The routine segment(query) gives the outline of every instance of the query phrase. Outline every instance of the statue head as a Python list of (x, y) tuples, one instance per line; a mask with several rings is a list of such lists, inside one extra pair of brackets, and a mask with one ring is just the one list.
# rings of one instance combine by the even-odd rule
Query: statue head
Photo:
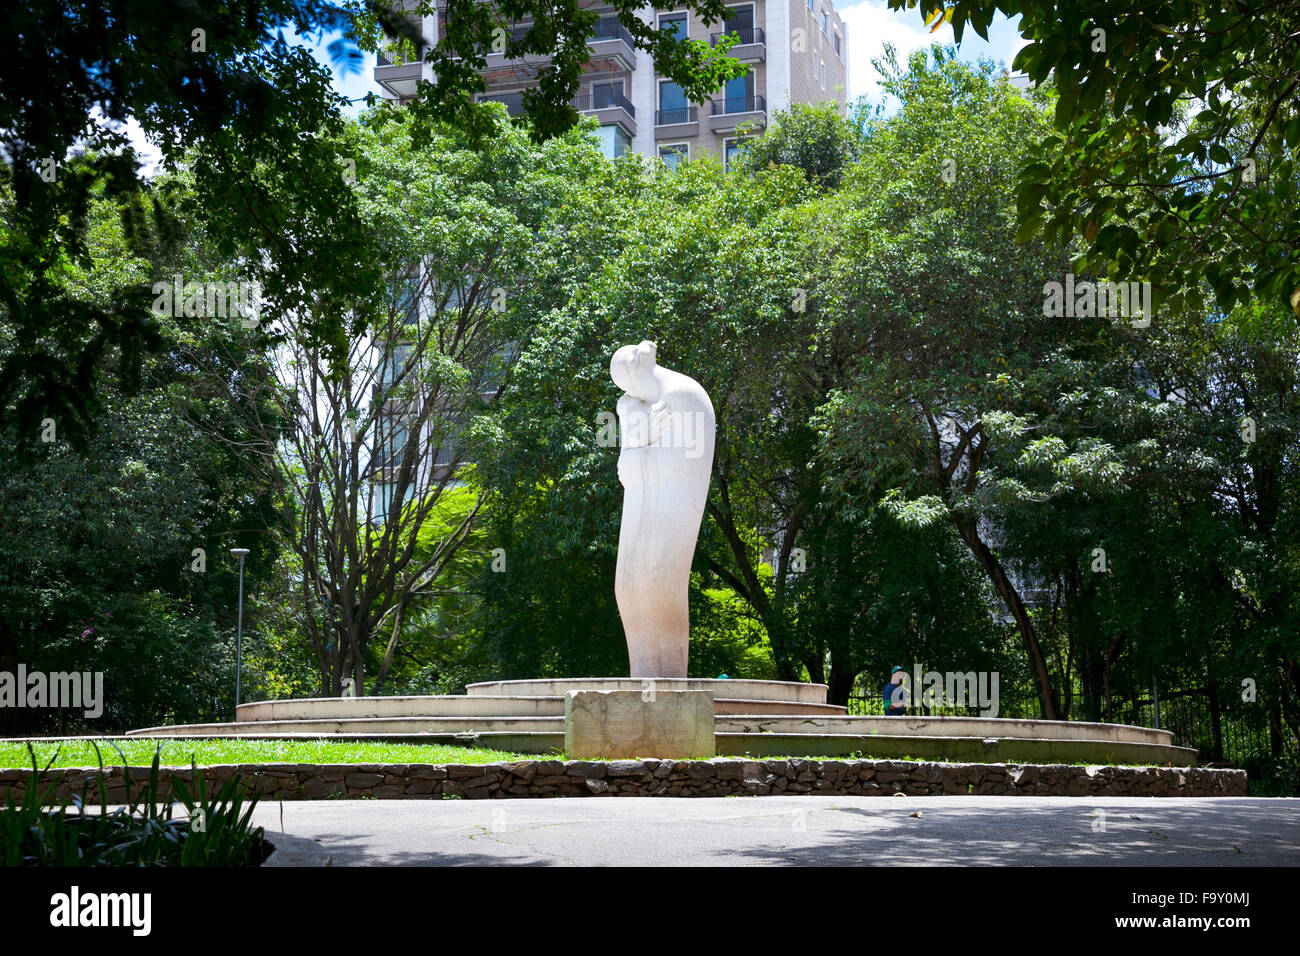
[(654, 402), (659, 400), (659, 385), (654, 376), (657, 349), (654, 342), (646, 340), (636, 345), (628, 345), (618, 348), (611, 359), (610, 374), (615, 384), (626, 393), (647, 402)]

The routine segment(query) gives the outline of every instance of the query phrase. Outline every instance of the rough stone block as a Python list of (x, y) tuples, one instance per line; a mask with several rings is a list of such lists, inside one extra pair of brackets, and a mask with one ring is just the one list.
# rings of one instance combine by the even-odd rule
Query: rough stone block
[(603, 763), (576, 760), (567, 764), (565, 768), (565, 774), (569, 776), (595, 778), (600, 778), (606, 776), (607, 768)]
[(635, 691), (568, 691), (565, 703), (565, 749), (571, 759), (656, 757), (663, 758), (712, 758), (715, 754), (713, 691), (660, 691), (651, 695)]

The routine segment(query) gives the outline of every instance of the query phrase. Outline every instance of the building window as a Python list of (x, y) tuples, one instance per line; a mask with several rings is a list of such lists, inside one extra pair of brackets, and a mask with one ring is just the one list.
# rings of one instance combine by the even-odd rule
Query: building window
[(685, 162), (689, 160), (689, 144), (685, 143), (660, 144), (658, 152), (660, 160), (671, 170), (676, 170)]
[(841, 37), (838, 33), (834, 34), (833, 43), (834, 51), (837, 56), (842, 56), (841, 47)]
[(748, 72), (743, 76), (727, 81), (725, 88), (725, 101), (724, 112), (728, 114), (754, 110), (754, 77), (752, 72)]
[(592, 108), (597, 110), (609, 108), (622, 103), (624, 92), (624, 83), (622, 79), (608, 82), (596, 83), (592, 84)]
[(820, 63), (820, 80), (821, 88), (825, 91), (826, 85), (826, 70), (824, 61)]
[(658, 108), (656, 118), (656, 125), (670, 125), (691, 122), (690, 105), (683, 90), (677, 83), (670, 81), (660, 81), (658, 88)]
[(401, 467), (408, 439), (408, 429), (406, 423), (400, 419), (393, 417), (383, 421), (379, 443), (378, 465), (382, 469), (393, 472)]
[(661, 14), (659, 18), (659, 30), (673, 32), (678, 39), (685, 40), (688, 35), (688, 24), (686, 12), (681, 13)]
[(513, 116), (523, 115), (524, 111), (523, 102), (523, 94), (521, 90), (480, 96), (479, 102), (502, 102), (506, 107), (508, 115)]
[(814, 4), (813, 0), (806, 0), (807, 4), (807, 8), (810, 12), (814, 10)]
[(602, 153), (607, 159), (616, 159), (626, 154), (630, 148), (630, 138), (625, 130), (616, 124), (602, 125), (598, 131), (598, 135)]
[(827, 11), (823, 9), (821, 12), (821, 29), (824, 35), (828, 33), (828, 15)]
[(730, 7), (726, 8), (726, 17), (724, 21), (724, 34), (738, 34), (741, 43), (754, 42), (754, 6), (750, 5)]
[(724, 159), (725, 169), (729, 171), (733, 169), (733, 164), (739, 162), (742, 158), (745, 150), (744, 143), (744, 139), (728, 139), (724, 141)]
[(392, 346), (383, 362), (379, 375), (379, 386), (383, 390), (391, 389), (408, 371), (408, 366), (412, 350), (411, 343), (400, 342)]

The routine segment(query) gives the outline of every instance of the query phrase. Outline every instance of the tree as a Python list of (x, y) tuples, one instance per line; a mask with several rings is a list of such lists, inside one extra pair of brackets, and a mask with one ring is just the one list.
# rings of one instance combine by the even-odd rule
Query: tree
[[(80, 441), (92, 427), (102, 355), (115, 348), (122, 387), (133, 387), (144, 352), (162, 346), (149, 310), (149, 288), (125, 285), (97, 303), (74, 298), (53, 273), (66, 260), (90, 267), (85, 231), (92, 197), (102, 188), (110, 197), (141, 196), (144, 206), (126, 205), (125, 237), (133, 241), (151, 217), (160, 229), (171, 206), (142, 175), (122, 124), (134, 119), (172, 168), (185, 161), (192, 171), (197, 210), (210, 226), (209, 234), (227, 256), (241, 256), (248, 279), (261, 281), (268, 310), (293, 311), (315, 300), (352, 299), (379, 280), (338, 157), (319, 134), (339, 122), (339, 97), (330, 90), (330, 77), (306, 48), (287, 44), (280, 30), (290, 22), (304, 32), (348, 28), (342, 8), (323, 0), (282, 0), (237, 6), (209, 0), (187, 4), (181, 14), (165, 5), (78, 0), (23, 0), (7, 6), (0, 60), (0, 178), (13, 189), (0, 238), (0, 331), (12, 344), (0, 373), (0, 419), (16, 418), (19, 436), (29, 441), (39, 419), (55, 414), (69, 439)], [(337, 352), (342, 318), (318, 307), (310, 330), (320, 348)]]
[[(1047, 357), (1093, 337), (1102, 320), (1044, 317), (1044, 279), (1067, 271), (1064, 253), (1041, 246), (1018, 248), (1012, 226), (1013, 184), (1024, 146), (1044, 124), (1041, 106), (1023, 98), (986, 63), (971, 69), (938, 47), (914, 53), (905, 72), (891, 58), (878, 63), (885, 89), (903, 102), (899, 114), (870, 126), (862, 160), (836, 199), (842, 238), (825, 294), (862, 329), (864, 352), (849, 385), (838, 390), (822, 414), (823, 454), (832, 486), (851, 481), (869, 488), (891, 478), (889, 494), (850, 505), (845, 516), (859, 522), (878, 502), (913, 528), (949, 522), (984, 570), (1016, 624), (1036, 683), (1044, 718), (1058, 718), (1060, 707), (1044, 648), (1017, 581), (990, 535), (989, 519), (1010, 499), (1028, 507), (1033, 496), (1015, 481), (1016, 463), (997, 454), (1004, 431), (996, 426), (1011, 409), (1046, 413), (1058, 369)], [(1035, 418), (1034, 427), (1064, 473), (1104, 483), (1116, 475), (1107, 449), (1085, 440), (1070, 448)]]
[(982, 38), (997, 11), (1020, 19), (1018, 29), (1028, 42), (1012, 64), (1040, 85), (1050, 82), (1057, 96), (1053, 133), (1041, 135), (1034, 160), (1026, 165), (1018, 195), (1021, 231), (1082, 244), (1087, 266), (1099, 272), (1111, 267), (1121, 277), (1159, 281), (1162, 299), (1198, 301), (1206, 284), (1223, 311), (1255, 294), (1300, 312), (1300, 226), (1295, 215), (1300, 184), (1295, 158), (1300, 147), (1300, 111), (1296, 107), (1300, 78), (1300, 2), (1260, 0), (1224, 4), (1207, 0), (1175, 0), (1156, 9), (1119, 10), (1104, 0), (1088, 0), (1065, 7), (1047, 0), (889, 0), (891, 9), (918, 7), (930, 22), (937, 16), (951, 22), (958, 42), (968, 23)]
[[(93, 191), (152, 196), (122, 124), (135, 121), (171, 167), (188, 166), (195, 205), (215, 246), (260, 285), (267, 313), (300, 315), (299, 329), (340, 374), (351, 333), (350, 317), (330, 305), (379, 298), (385, 277), (349, 185), (354, 157), (337, 153), (342, 98), (331, 89), (331, 77), (307, 48), (286, 41), (285, 26), (301, 35), (342, 33), (330, 47), (338, 62), (358, 62), (357, 35), (378, 44), (382, 27), (410, 32), (410, 21), (383, 0), (276, 0), (231, 5), (223, 0), (192, 0), (181, 7), (114, 0), (19, 0), (6, 6), (0, 50), (0, 179), (13, 186), (0, 237), (0, 332), (12, 344), (0, 374), (0, 418), (17, 420), (19, 437), (30, 441), (40, 420), (56, 414), (70, 440), (81, 441), (92, 431), (102, 356), (115, 348), (121, 388), (133, 388), (144, 352), (162, 347), (149, 314), (147, 288), (125, 286), (97, 305), (69, 297), (49, 270), (66, 258), (88, 266), (84, 228)], [(555, 54), (529, 110), (540, 137), (572, 127), (578, 119), (570, 104), (597, 15), (577, 4), (507, 3), (498, 15), (487, 4), (454, 0), (444, 44), (430, 50), (439, 78), (416, 108), (482, 134), (493, 127), (489, 115), (469, 102), (484, 83), (475, 71), (501, 17), (535, 20), (517, 52)], [(624, 3), (618, 15), (640, 47), (652, 51), (660, 68), (692, 92), (710, 92), (748, 68), (705, 44), (682, 42), (641, 22), (634, 15), (644, 4)], [(724, 16), (724, 0), (689, 5), (713, 22)], [(145, 207), (145, 216), (159, 217), (171, 204), (161, 200)], [(127, 222), (128, 240), (141, 223)]]
[[(154, 317), (167, 349), (142, 359), (138, 392), (127, 396), (114, 386), (114, 355), (100, 358), (110, 379), (101, 393), (100, 427), (81, 449), (67, 440), (57, 419), (45, 424), (43, 440), (33, 444), (9, 421), (0, 430), (10, 448), (22, 449), (0, 469), (0, 668), (12, 673), (19, 662), (39, 672), (98, 672), (103, 676), (104, 714), (88, 721), (81, 711), (0, 710), (5, 733), (88, 730), (102, 732), (167, 723), (229, 719), (234, 707), (234, 650), (238, 579), (226, 549), (253, 540), (260, 544), (248, 563), (250, 593), (276, 558), (271, 475), (249, 465), (239, 449), (249, 438), (224, 393), (236, 379), (254, 374), (263, 356), (237, 322), (167, 314)], [(62, 294), (99, 307), (123, 287), (178, 269), (195, 276), (210, 274), (188, 232), (162, 237), (146, 231), (129, 243), (122, 230), (123, 219), (134, 222), (142, 210), (122, 208), (139, 198), (98, 196), (88, 206), (85, 239), (93, 268), (63, 261), (50, 268)], [(219, 353), (231, 359), (220, 374), (200, 379), (182, 355), (211, 356)], [(13, 343), (0, 339), (0, 362), (11, 360)], [(254, 667), (245, 673), (245, 687), (261, 683)], [(143, 246), (150, 255), (143, 259), (132, 251)]]
[[(601, 261), (581, 275), (566, 305), (547, 317), (521, 352), (516, 391), (497, 413), (499, 432), (517, 439), (481, 464), (481, 474), (492, 495), (488, 513), (519, 576), (485, 574), (486, 584), (503, 603), (486, 607), (485, 638), (506, 644), (518, 632), (535, 660), (559, 649), (565, 661), (575, 661), (574, 645), (585, 642), (604, 669), (626, 669), (626, 651), (612, 591), (621, 492), (616, 473), (617, 442), (601, 428), (599, 414), (612, 411), (618, 393), (608, 373), (609, 356), (618, 345), (650, 338), (658, 342), (661, 361), (698, 379), (710, 394), (718, 419), (719, 437), (706, 520), (701, 535), (692, 614), (707, 607), (712, 621), (732, 606), (724, 589), (738, 597), (763, 624), (786, 673), (793, 673), (792, 652), (778, 641), (787, 614), (764, 581), (755, 523), (770, 531), (775, 521), (765, 502), (756, 504), (750, 494), (777, 494), (784, 509), (794, 507), (807, 476), (775, 474), (789, 462), (774, 451), (800, 423), (773, 413), (772, 393), (792, 384), (779, 376), (784, 357), (802, 347), (790, 319), (798, 285), (789, 259), (798, 234), (781, 212), (795, 209), (809, 193), (802, 176), (790, 170), (765, 172), (755, 182), (725, 176), (716, 163), (704, 159), (668, 176), (643, 172), (633, 163), (621, 164), (621, 191), (595, 218)], [(717, 606), (701, 604), (700, 590), (717, 593)], [(707, 666), (694, 657), (691, 668)], [(785, 538), (793, 548), (797, 532)]]
[(762, 169), (772, 165), (790, 165), (802, 169), (812, 182), (827, 190), (837, 187), (846, 170), (856, 160), (860, 146), (859, 133), (832, 102), (817, 105), (793, 104), (789, 109), (777, 111), (773, 116), (771, 128), (748, 147), (747, 162), (750, 169)]
[[(279, 413), (249, 422), (258, 452), (281, 476), (280, 501), (288, 522), (288, 546), (296, 556), (300, 599), (323, 694), (338, 695), (349, 679), (356, 694), (365, 694), (371, 639), (392, 633), (379, 666), (381, 679), (388, 674), (404, 615), (418, 605), (466, 542), (479, 506), (463, 507), (456, 488), (467, 476), (462, 467), (472, 453), (475, 422), (510, 386), (513, 343), (527, 338), (529, 326), (556, 294), (547, 236), (571, 228), (563, 196), (576, 180), (608, 175), (594, 143), (579, 133), (537, 148), (496, 109), (499, 132), (479, 148), (471, 148), (463, 135), (444, 127), (422, 131), (423, 150), (409, 150), (412, 128), (424, 120), (410, 111), (379, 109), (349, 133), (357, 160), (356, 198), (393, 280), (382, 302), (333, 303), (331, 308), (349, 308), (354, 332), (347, 344), (345, 373), (337, 377), (315, 347), (304, 317), (279, 318), (275, 380), (247, 380), (245, 389), (271, 391)], [(425, 532), (436, 525), (446, 532), (435, 541)], [(460, 517), (449, 523), (449, 506)]]

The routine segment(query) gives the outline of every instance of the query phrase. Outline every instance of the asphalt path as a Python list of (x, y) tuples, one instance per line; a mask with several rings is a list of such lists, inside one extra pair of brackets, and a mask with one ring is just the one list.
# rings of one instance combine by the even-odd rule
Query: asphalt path
[(1300, 799), (1205, 798), (921, 797), (792, 796), (696, 798), (608, 797), (470, 800), (338, 800), (270, 802), (258, 805), (253, 822), (266, 828), (271, 841), (281, 832), (325, 849), (335, 866), (735, 866), (739, 865), (942, 866), (1255, 866), (1300, 865)]

